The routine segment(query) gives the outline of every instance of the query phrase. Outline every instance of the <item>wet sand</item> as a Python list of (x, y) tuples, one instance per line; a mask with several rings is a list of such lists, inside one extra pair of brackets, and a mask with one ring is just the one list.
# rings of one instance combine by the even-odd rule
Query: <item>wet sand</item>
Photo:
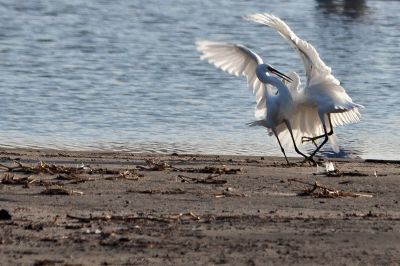
[[(137, 154), (11, 149), (0, 149), (0, 265), (213, 265), (217, 264), (240, 265), (321, 265), (394, 264), (400, 262), (400, 162), (352, 160), (334, 160), (338, 171), (329, 175), (322, 173), (315, 175), (318, 167), (298, 164), (287, 168), (282, 158), (264, 157)], [(316, 180), (321, 187), (312, 187)], [(290, 158), (294, 163), (300, 158)]]

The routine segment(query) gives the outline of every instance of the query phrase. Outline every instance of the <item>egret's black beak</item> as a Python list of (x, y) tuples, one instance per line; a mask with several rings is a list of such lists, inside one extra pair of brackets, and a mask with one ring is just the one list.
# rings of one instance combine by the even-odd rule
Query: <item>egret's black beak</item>
[(279, 71), (274, 68), (270, 66), (268, 66), (268, 70), (272, 73), (285, 80), (289, 82), (293, 81), (292, 80), (292, 79)]

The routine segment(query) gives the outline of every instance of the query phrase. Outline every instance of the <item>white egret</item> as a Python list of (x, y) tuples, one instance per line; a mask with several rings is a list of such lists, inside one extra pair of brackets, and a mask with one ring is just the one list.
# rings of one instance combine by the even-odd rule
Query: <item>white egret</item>
[[(242, 75), (246, 76), (249, 88), (251, 88), (256, 97), (256, 103), (255, 114), (258, 120), (251, 125), (260, 125), (268, 128), (270, 133), (274, 133), (287, 162), (289, 164), (283, 147), (278, 136), (277, 127), (282, 124), (286, 125), (292, 138), (295, 149), (298, 153), (307, 158), (307, 156), (300, 152), (297, 147), (293, 136), (291, 126), (289, 121), (293, 115), (294, 107), (292, 95), (288, 88), (281, 80), (274, 76), (269, 75), (268, 71), (290, 82), (291, 78), (283, 74), (269, 65), (264, 63), (262, 59), (255, 53), (243, 45), (219, 42), (199, 41), (196, 44), (198, 50), (203, 54), (201, 58), (229, 73), (237, 76)], [(274, 86), (278, 89), (278, 94), (274, 94), (270, 85)]]
[[(339, 150), (335, 142), (335, 137), (333, 131), (333, 127), (340, 125), (358, 122), (361, 116), (357, 108), (364, 107), (353, 102), (340, 83), (331, 73), (331, 68), (327, 66), (321, 59), (317, 51), (312, 45), (298, 37), (289, 27), (284, 21), (273, 15), (265, 13), (266, 14), (254, 14), (246, 17), (246, 19), (265, 25), (276, 30), (294, 49), (300, 56), (305, 68), (307, 79), (307, 83), (305, 87), (300, 90), (300, 80), (297, 73), (293, 72), (292, 80), (296, 81), (288, 85), (295, 88), (291, 90), (296, 109), (290, 120), (294, 133), (296, 143), (307, 141), (314, 141), (320, 138), (325, 138), (322, 142), (310, 156), (313, 157), (330, 138), (332, 146), (336, 152)], [(277, 127), (278, 134), (281, 139), (288, 139), (287, 133), (285, 129)], [(330, 131), (327, 133), (327, 123), (329, 123)]]

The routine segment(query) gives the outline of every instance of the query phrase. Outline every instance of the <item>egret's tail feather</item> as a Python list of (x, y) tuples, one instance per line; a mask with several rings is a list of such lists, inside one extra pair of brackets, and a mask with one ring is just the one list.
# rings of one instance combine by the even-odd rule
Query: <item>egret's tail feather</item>
[(259, 120), (255, 121), (245, 124), (251, 127), (256, 126), (260, 126), (268, 128), (267, 124), (266, 126), (266, 121), (264, 120)]
[(270, 136), (272, 136), (274, 134), (271, 128), (267, 126), (267, 124), (265, 120), (259, 120), (255, 121), (245, 124), (251, 127), (256, 126), (261, 126), (267, 128), (268, 134)]

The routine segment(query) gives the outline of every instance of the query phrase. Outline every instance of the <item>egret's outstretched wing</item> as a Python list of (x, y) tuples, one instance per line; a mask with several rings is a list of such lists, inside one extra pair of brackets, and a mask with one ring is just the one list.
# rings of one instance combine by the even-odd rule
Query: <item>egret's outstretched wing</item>
[(246, 17), (246, 19), (265, 25), (274, 29), (285, 39), (289, 42), (289, 43), (300, 56), (305, 68), (306, 73), (307, 77), (307, 87), (325, 80), (327, 80), (338, 85), (341, 83), (331, 74), (331, 68), (327, 66), (321, 59), (317, 51), (312, 45), (305, 41), (299, 38), (289, 27), (286, 23), (279, 18), (275, 16), (270, 14), (265, 13), (263, 14), (254, 14)]
[(220, 42), (202, 41), (197, 41), (196, 44), (197, 50), (202, 53), (201, 59), (205, 60), (226, 72), (237, 76), (242, 75), (246, 76), (248, 85), (256, 97), (256, 104), (255, 113), (256, 119), (264, 119), (266, 116), (266, 105), (265, 86), (256, 76), (256, 66), (263, 63), (262, 59), (255, 53), (243, 45)]
[(331, 120), (334, 127), (342, 125), (347, 124), (355, 123), (360, 121), (361, 115), (357, 107), (354, 107), (349, 110), (343, 111), (345, 112), (331, 113)]

